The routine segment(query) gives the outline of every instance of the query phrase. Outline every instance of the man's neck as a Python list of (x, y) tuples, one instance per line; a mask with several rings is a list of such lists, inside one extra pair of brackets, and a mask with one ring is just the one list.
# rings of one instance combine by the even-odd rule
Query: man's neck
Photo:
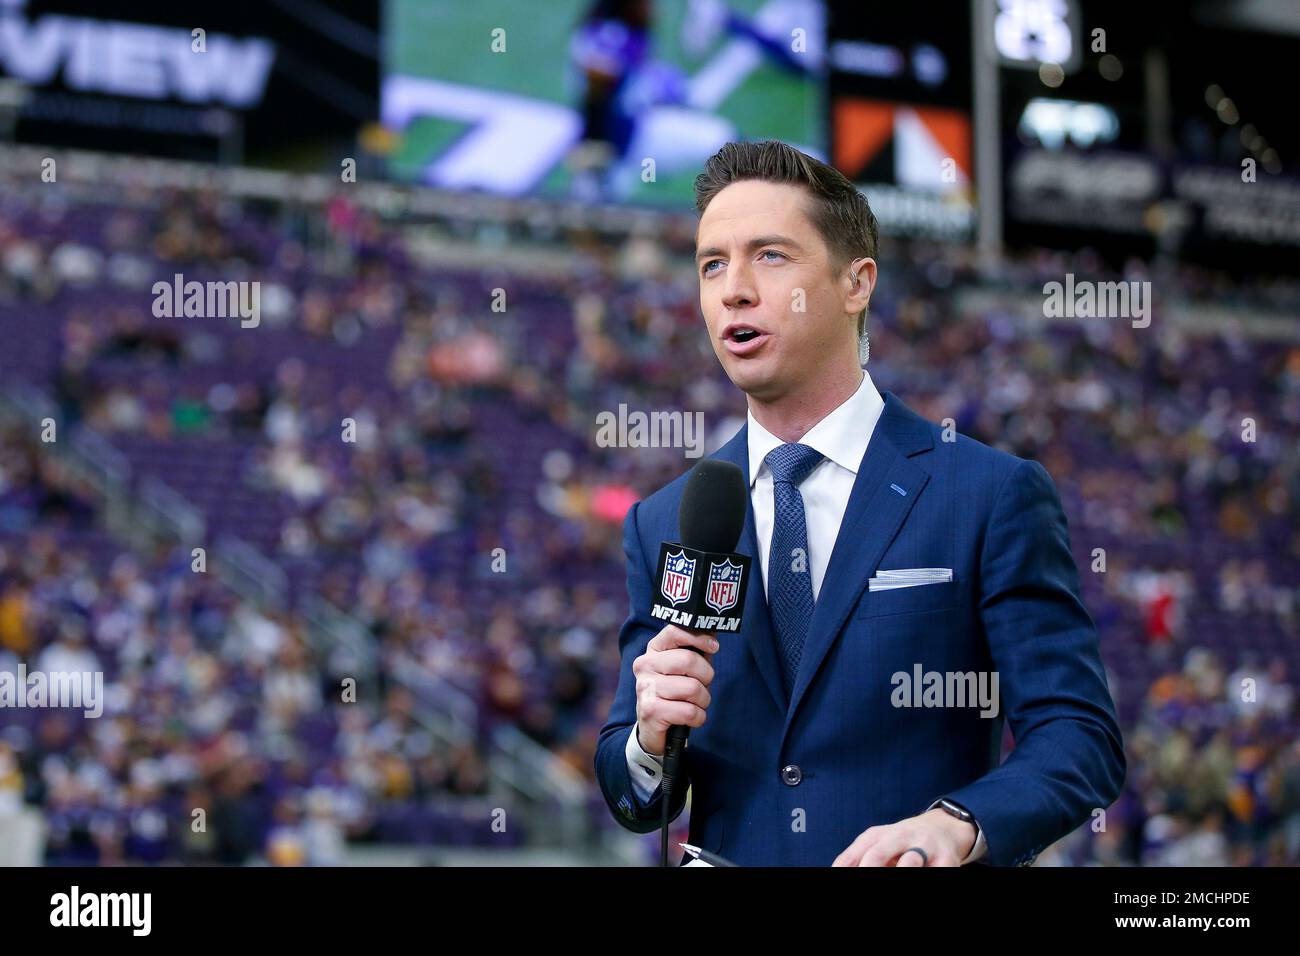
[(757, 422), (773, 435), (787, 443), (797, 442), (818, 423), (852, 396), (861, 384), (866, 371), (856, 366), (845, 373), (810, 383), (808, 389), (783, 395), (779, 400), (766, 403), (747, 395), (749, 409)]

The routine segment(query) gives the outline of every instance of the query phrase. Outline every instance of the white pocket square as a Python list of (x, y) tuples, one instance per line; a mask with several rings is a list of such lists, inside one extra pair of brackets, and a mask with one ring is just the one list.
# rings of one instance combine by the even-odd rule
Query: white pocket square
[(889, 590), (935, 583), (952, 582), (952, 569), (936, 568), (878, 570), (875, 577), (868, 580), (869, 591)]

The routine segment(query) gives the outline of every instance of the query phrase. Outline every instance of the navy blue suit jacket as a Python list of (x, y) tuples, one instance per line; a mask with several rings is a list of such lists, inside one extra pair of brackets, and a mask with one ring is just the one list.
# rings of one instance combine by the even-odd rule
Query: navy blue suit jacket
[[(707, 721), (690, 733), (686, 762), (691, 788), (690, 841), (743, 865), (829, 865), (863, 830), (917, 815), (942, 796), (968, 808), (985, 832), (987, 865), (1023, 865), (1118, 797), (1126, 767), (1118, 723), (1102, 666), (1095, 627), (1082, 603), (1064, 515), (1050, 478), (1039, 464), (1010, 456), (962, 436), (945, 443), (941, 431), (886, 391), (884, 409), (860, 466), (809, 626), (797, 681), (787, 706), (759, 565), (751, 504), (738, 550), (755, 558), (740, 633), (719, 635)], [(631, 613), (620, 631), (621, 674), (608, 720), (601, 730), (595, 762), (600, 787), (615, 818), (633, 832), (650, 832), (660, 826), (662, 791), (642, 807), (631, 786), (625, 748), (636, 719), (633, 662), (663, 625), (648, 615), (660, 542), (678, 540), (677, 515), (685, 474), (631, 508), (623, 526)], [(924, 672), (998, 672), (1000, 701), (997, 718), (981, 717), (979, 707), (903, 707), (892, 704), (895, 672), (913, 674), (918, 663)], [(867, 583), (877, 569), (951, 568), (953, 581), (872, 592)], [(733, 461), (748, 475), (747, 425), (711, 457)], [(1004, 717), (1009, 722), (1016, 747), (999, 766)], [(678, 785), (669, 810), (674, 819), (684, 806), (686, 787)]]

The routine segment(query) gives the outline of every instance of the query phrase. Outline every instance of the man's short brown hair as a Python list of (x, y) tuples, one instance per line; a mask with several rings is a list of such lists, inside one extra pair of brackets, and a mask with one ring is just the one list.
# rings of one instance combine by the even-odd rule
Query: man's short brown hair
[[(804, 186), (812, 198), (810, 217), (837, 263), (842, 265), (861, 257), (877, 258), (878, 224), (865, 196), (837, 169), (779, 141), (767, 140), (758, 142), (732, 142), (725, 145), (707, 161), (703, 172), (696, 177), (694, 184), (696, 210), (701, 216), (715, 195), (730, 184), (751, 180)], [(858, 336), (863, 336), (867, 309), (858, 316)]]

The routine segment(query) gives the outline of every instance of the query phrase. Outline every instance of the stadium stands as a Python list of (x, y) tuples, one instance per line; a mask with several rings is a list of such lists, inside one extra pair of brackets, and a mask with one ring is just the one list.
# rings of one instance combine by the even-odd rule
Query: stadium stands
[[(35, 424), (11, 417), (0, 432), (0, 656), (82, 660), (105, 672), (112, 706), (102, 722), (29, 712), (0, 726), (0, 782), (43, 810), (49, 829), (46, 861), (332, 862), (346, 839), (454, 845), (483, 840), (493, 730), (514, 726), (584, 777), (617, 674), (616, 631), (627, 609), (619, 531), (627, 505), (689, 466), (680, 448), (611, 452), (593, 442), (597, 412), (619, 407), (703, 411), (715, 446), (738, 426), (745, 409), (700, 334), (694, 281), (662, 255), (687, 239), (672, 223), (613, 245), (566, 235), (571, 273), (515, 272), (492, 256), (492, 229), (461, 237), (483, 253), (481, 267), (430, 263), (423, 228), (335, 198), (318, 204), (243, 201), (214, 191), (141, 186), (103, 197), (54, 187), (0, 199), (0, 391), (21, 385), (56, 403), (60, 429), (86, 428), (122, 456), (136, 494), (151, 480), (166, 485), (201, 515), (209, 549), (237, 537), (284, 571), (283, 607), (261, 608), (190, 566), (189, 549), (159, 546), (143, 554), (105, 531), (101, 502), (40, 443)], [(987, 267), (961, 246), (887, 243), (872, 312), (872, 376), (927, 417), (1045, 464), (1062, 492), (1088, 607), (1096, 619), (1131, 758), (1128, 787), (1101, 827), (1083, 827), (1042, 862), (1250, 864), (1300, 862), (1300, 739), (1293, 681), (1299, 671), (1300, 349), (1290, 330), (1198, 329), (1160, 310), (1149, 330), (1110, 320), (1047, 323), (1014, 307), (1064, 272), (1102, 273), (1091, 255), (1027, 254)], [(339, 674), (313, 651), (301, 610), (321, 598), (357, 619), (379, 659), (379, 694), (357, 708), (336, 703)], [(261, 324), (245, 329), (236, 318), (155, 318), (151, 286), (180, 272), (187, 280), (260, 281)], [(1128, 272), (1209, 308), (1284, 309), (1298, 297), (1285, 283), (1245, 289), (1185, 266)], [(413, 673), (474, 702), (472, 741), (449, 751), (414, 721)], [(588, 801), (592, 834), (614, 827), (592, 781)], [(189, 828), (189, 807), (210, 807), (206, 834)]]

